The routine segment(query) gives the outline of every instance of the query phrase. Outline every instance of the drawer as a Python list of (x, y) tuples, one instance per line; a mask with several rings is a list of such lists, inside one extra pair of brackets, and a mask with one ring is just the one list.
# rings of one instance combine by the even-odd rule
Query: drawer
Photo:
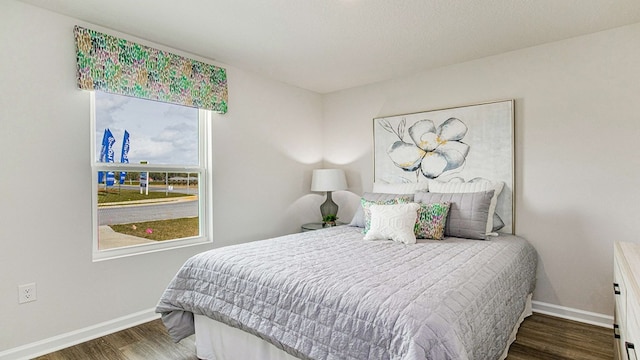
[(625, 342), (624, 347), (621, 352), (622, 354), (622, 359), (631, 360), (638, 360), (638, 358), (636, 352), (635, 346), (633, 343), (629, 342)]
[(637, 359), (636, 351), (640, 351), (640, 324), (637, 317), (640, 315), (640, 308), (638, 308), (638, 299), (632, 298), (632, 294), (628, 292), (627, 295), (627, 312), (625, 325), (624, 342), (625, 348), (622, 350), (625, 356), (629, 353), (628, 359)]
[(617, 341), (614, 341), (614, 360), (621, 360), (625, 359), (626, 354), (623, 354), (623, 345), (621, 345), (621, 341), (618, 339), (614, 339)]
[(627, 288), (618, 261), (614, 261), (614, 279), (613, 286), (615, 305), (615, 313), (620, 316), (616, 316), (617, 323), (620, 327), (620, 331), (625, 331), (626, 327), (627, 305)]
[(616, 332), (619, 336), (615, 342), (615, 355), (622, 359), (633, 360), (637, 360), (640, 352), (640, 244), (632, 243), (616, 242), (614, 246), (614, 294), (615, 302), (614, 321), (617, 326)]
[(624, 341), (622, 338), (622, 333), (619, 324), (620, 319), (617, 307), (614, 311), (614, 360), (621, 360), (625, 359), (626, 355), (627, 354), (623, 354), (624, 345)]

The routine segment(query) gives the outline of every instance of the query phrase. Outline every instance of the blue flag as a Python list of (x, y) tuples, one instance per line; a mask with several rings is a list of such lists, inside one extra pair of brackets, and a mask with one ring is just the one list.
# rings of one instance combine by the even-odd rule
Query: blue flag
[[(106, 158), (107, 149), (108, 143), (108, 129), (105, 129), (104, 132), (102, 142), (101, 150), (99, 160), (99, 162), (105, 162)], [(104, 173), (99, 171), (98, 176), (98, 183), (102, 183), (104, 180)]]
[[(128, 154), (130, 146), (129, 133), (125, 130), (124, 132), (122, 149), (121, 156), (121, 163), (129, 163)], [(122, 171), (120, 173), (120, 184), (124, 184), (125, 179), (126, 175), (126, 172)]]
[[(107, 141), (106, 158), (105, 162), (110, 163), (108, 162), (114, 163), (114, 154), (113, 145), (115, 142), (115, 138), (112, 134), (108, 127), (105, 131), (107, 132)], [(108, 171), (106, 178), (106, 186), (113, 186), (115, 179), (115, 175), (113, 171)]]

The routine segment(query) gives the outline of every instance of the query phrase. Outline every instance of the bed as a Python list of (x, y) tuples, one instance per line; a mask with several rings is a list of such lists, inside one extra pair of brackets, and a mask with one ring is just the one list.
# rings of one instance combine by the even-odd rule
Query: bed
[(338, 226), (329, 228), (216, 249), (193, 256), (183, 265), (160, 299), (157, 308), (174, 342), (196, 333), (197, 356), (202, 359), (404, 359), (504, 359), (520, 323), (530, 312), (530, 300), (535, 284), (537, 253), (526, 240), (510, 234), (488, 237), (486, 241), (448, 236), (440, 240), (418, 240), (413, 245), (391, 240), (364, 241), (362, 228), (357, 226)]
[(349, 225), (317, 230), (217, 249), (194, 256), (181, 268), (159, 301), (157, 308), (174, 341), (179, 341), (195, 332), (198, 357), (209, 360), (376, 359), (412, 360), (477, 359), (487, 360), (504, 359), (522, 320), (531, 313), (531, 298), (535, 285), (537, 254), (526, 240), (514, 235), (514, 100), (502, 101), (374, 119), (374, 180), (372, 192), (363, 194), (357, 212)]

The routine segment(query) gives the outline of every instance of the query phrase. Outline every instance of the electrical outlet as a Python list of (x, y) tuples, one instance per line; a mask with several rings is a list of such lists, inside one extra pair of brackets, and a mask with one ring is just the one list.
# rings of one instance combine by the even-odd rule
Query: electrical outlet
[(19, 298), (19, 304), (35, 301), (37, 300), (36, 284), (34, 283), (29, 283), (31, 284), (26, 284), (18, 286)]

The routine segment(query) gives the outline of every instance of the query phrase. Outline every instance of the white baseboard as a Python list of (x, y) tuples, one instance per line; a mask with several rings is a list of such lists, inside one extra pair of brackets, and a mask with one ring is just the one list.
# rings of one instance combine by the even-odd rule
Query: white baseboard
[[(154, 309), (149, 309), (143, 311), (67, 333), (4, 351), (0, 352), (0, 360), (27, 360), (69, 347), (87, 341), (154, 320), (160, 317), (156, 314)], [(544, 314), (603, 327), (611, 328), (613, 323), (613, 317), (607, 315), (536, 301), (532, 301), (532, 308), (533, 312)]]
[(77, 330), (25, 345), (0, 352), (0, 360), (27, 360), (53, 352), (116, 332), (122, 330), (159, 318), (159, 314), (155, 314), (155, 309), (149, 309)]
[(571, 320), (589, 324), (608, 328), (612, 328), (613, 322), (613, 317), (607, 315), (561, 306), (538, 301), (532, 301), (533, 312), (539, 313)]

